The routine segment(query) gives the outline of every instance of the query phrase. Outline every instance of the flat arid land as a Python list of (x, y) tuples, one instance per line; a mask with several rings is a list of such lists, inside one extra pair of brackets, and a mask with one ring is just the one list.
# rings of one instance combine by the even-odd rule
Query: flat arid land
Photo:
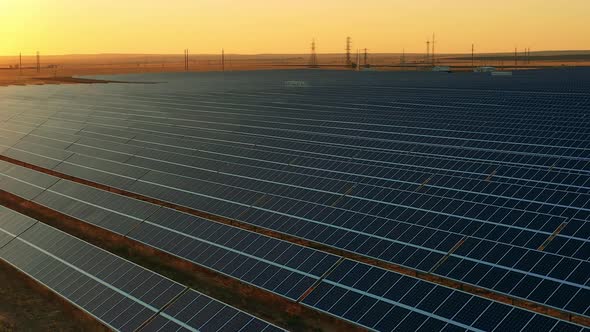
[[(22, 70), (19, 66), (19, 56), (8, 56), (0, 57), (0, 86), (13, 85), (99, 83), (106, 82), (71, 78), (76, 76), (158, 72), (179, 72), (184, 71), (183, 55), (123, 54), (101, 54), (97, 55), (77, 55), (41, 56), (40, 70), (37, 72), (35, 56), (24, 55), (22, 59)], [(553, 52), (533, 52), (528, 60), (522, 54), (515, 60), (513, 53), (479, 54), (474, 56), (473, 61), (470, 54), (442, 54), (436, 56), (435, 64), (449, 66), (455, 71), (470, 71), (473, 66), (494, 66), (508, 70), (566, 66), (590, 66), (590, 51), (557, 51)], [(189, 55), (189, 71), (222, 71), (289, 69), (306, 68), (309, 64), (309, 54), (277, 54), (245, 55), (225, 54), (225, 66), (222, 66), (221, 55)], [(380, 54), (368, 54), (368, 64), (377, 70), (428, 70), (432, 65), (432, 60), (426, 58), (424, 54)], [(344, 54), (318, 54), (319, 68), (346, 70)], [(360, 64), (364, 65), (364, 55), (360, 54)], [(351, 57), (356, 60), (356, 53)]]

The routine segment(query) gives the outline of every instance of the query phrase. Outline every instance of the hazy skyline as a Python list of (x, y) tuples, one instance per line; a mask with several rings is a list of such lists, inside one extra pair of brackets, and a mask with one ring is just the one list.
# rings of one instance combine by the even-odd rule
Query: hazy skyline
[(1, 0), (0, 5), (0, 55), (31, 54), (38, 50), (45, 54), (118, 53), (181, 53), (184, 48), (189, 48), (192, 53), (216, 53), (223, 47), (230, 53), (307, 53), (312, 38), (316, 39), (319, 53), (343, 53), (346, 35), (353, 37), (353, 49), (368, 47), (371, 52), (424, 52), (426, 39), (435, 31), (437, 35), (437, 53), (470, 52), (471, 42), (475, 43), (478, 52), (500, 52), (529, 47), (534, 51), (551, 50), (590, 49), (587, 33), (590, 29), (590, 0), (549, 1), (527, 0), (513, 1), (499, 0), (491, 4), (486, 1), (470, 0), (425, 1), (369, 0), (364, 1), (310, 0), (286, 1), (251, 0), (239, 2), (232, 0), (117, 0)]

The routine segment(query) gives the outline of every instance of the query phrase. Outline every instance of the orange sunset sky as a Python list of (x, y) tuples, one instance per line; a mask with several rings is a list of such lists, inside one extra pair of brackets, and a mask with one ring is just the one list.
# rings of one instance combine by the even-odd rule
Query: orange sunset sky
[(307, 53), (312, 38), (316, 38), (319, 53), (343, 53), (346, 35), (353, 37), (353, 48), (369, 48), (371, 52), (425, 52), (425, 40), (435, 31), (437, 36), (437, 52), (470, 52), (472, 41), (479, 52), (513, 51), (515, 47), (537, 50), (573, 50), (590, 49), (590, 0), (443, 0), (366, 0), (360, 1), (334, 0), (75, 0), (0, 0), (0, 55), (12, 55), (21, 52), (30, 54), (38, 50), (45, 54), (120, 53), (181, 53), (184, 48), (189, 48), (192, 53), (218, 53), (222, 47), (231, 53)]

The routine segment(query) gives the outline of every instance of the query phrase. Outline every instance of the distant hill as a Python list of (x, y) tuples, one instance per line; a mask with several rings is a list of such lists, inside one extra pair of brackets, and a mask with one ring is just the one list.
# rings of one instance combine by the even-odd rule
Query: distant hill
[[(590, 61), (590, 51), (541, 51), (537, 52), (531, 52), (529, 56), (531, 61)], [(475, 57), (479, 60), (514, 60), (514, 53), (484, 53), (482, 54), (476, 54)], [(462, 54), (454, 57), (447, 57), (448, 59), (457, 60), (471, 60), (471, 55)], [(524, 56), (523, 52), (518, 52), (518, 57), (522, 57)]]

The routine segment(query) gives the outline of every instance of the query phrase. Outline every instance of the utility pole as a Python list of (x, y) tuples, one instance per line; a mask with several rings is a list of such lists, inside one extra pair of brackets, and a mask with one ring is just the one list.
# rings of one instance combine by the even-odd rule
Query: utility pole
[(222, 47), (221, 63), (222, 61), (222, 70), (224, 73), (225, 69), (225, 59), (224, 50)]
[(402, 52), (401, 63), (404, 67), (406, 62), (405, 57), (405, 47)]
[(184, 67), (185, 71), (189, 71), (189, 51), (190, 50), (186, 49), (184, 51)]
[(518, 65), (518, 57), (517, 48), (515, 48), (514, 58), (515, 62), (515, 69), (517, 69)]
[(435, 61), (435, 35), (433, 32), (432, 39), (432, 64), (434, 67)]
[(472, 58), (471, 60), (472, 64), (472, 68), (475, 68), (475, 60), (474, 53), (475, 55), (474, 50), (475, 52), (474, 44), (472, 44)]
[(360, 71), (360, 51), (361, 50), (357, 49), (356, 62), (356, 71)]
[(429, 61), (430, 57), (430, 42), (428, 39), (426, 42), (427, 47), (425, 63), (426, 65)]
[(19, 53), (19, 76), (22, 76), (22, 53), (23, 52)]
[(36, 54), (37, 69), (37, 73), (40, 73), (40, 55), (38, 50)]
[(368, 57), (367, 48), (365, 48), (364, 51), (364, 66), (367, 67), (368, 67)]
[(351, 37), (347, 37), (346, 42), (346, 66), (351, 66)]

